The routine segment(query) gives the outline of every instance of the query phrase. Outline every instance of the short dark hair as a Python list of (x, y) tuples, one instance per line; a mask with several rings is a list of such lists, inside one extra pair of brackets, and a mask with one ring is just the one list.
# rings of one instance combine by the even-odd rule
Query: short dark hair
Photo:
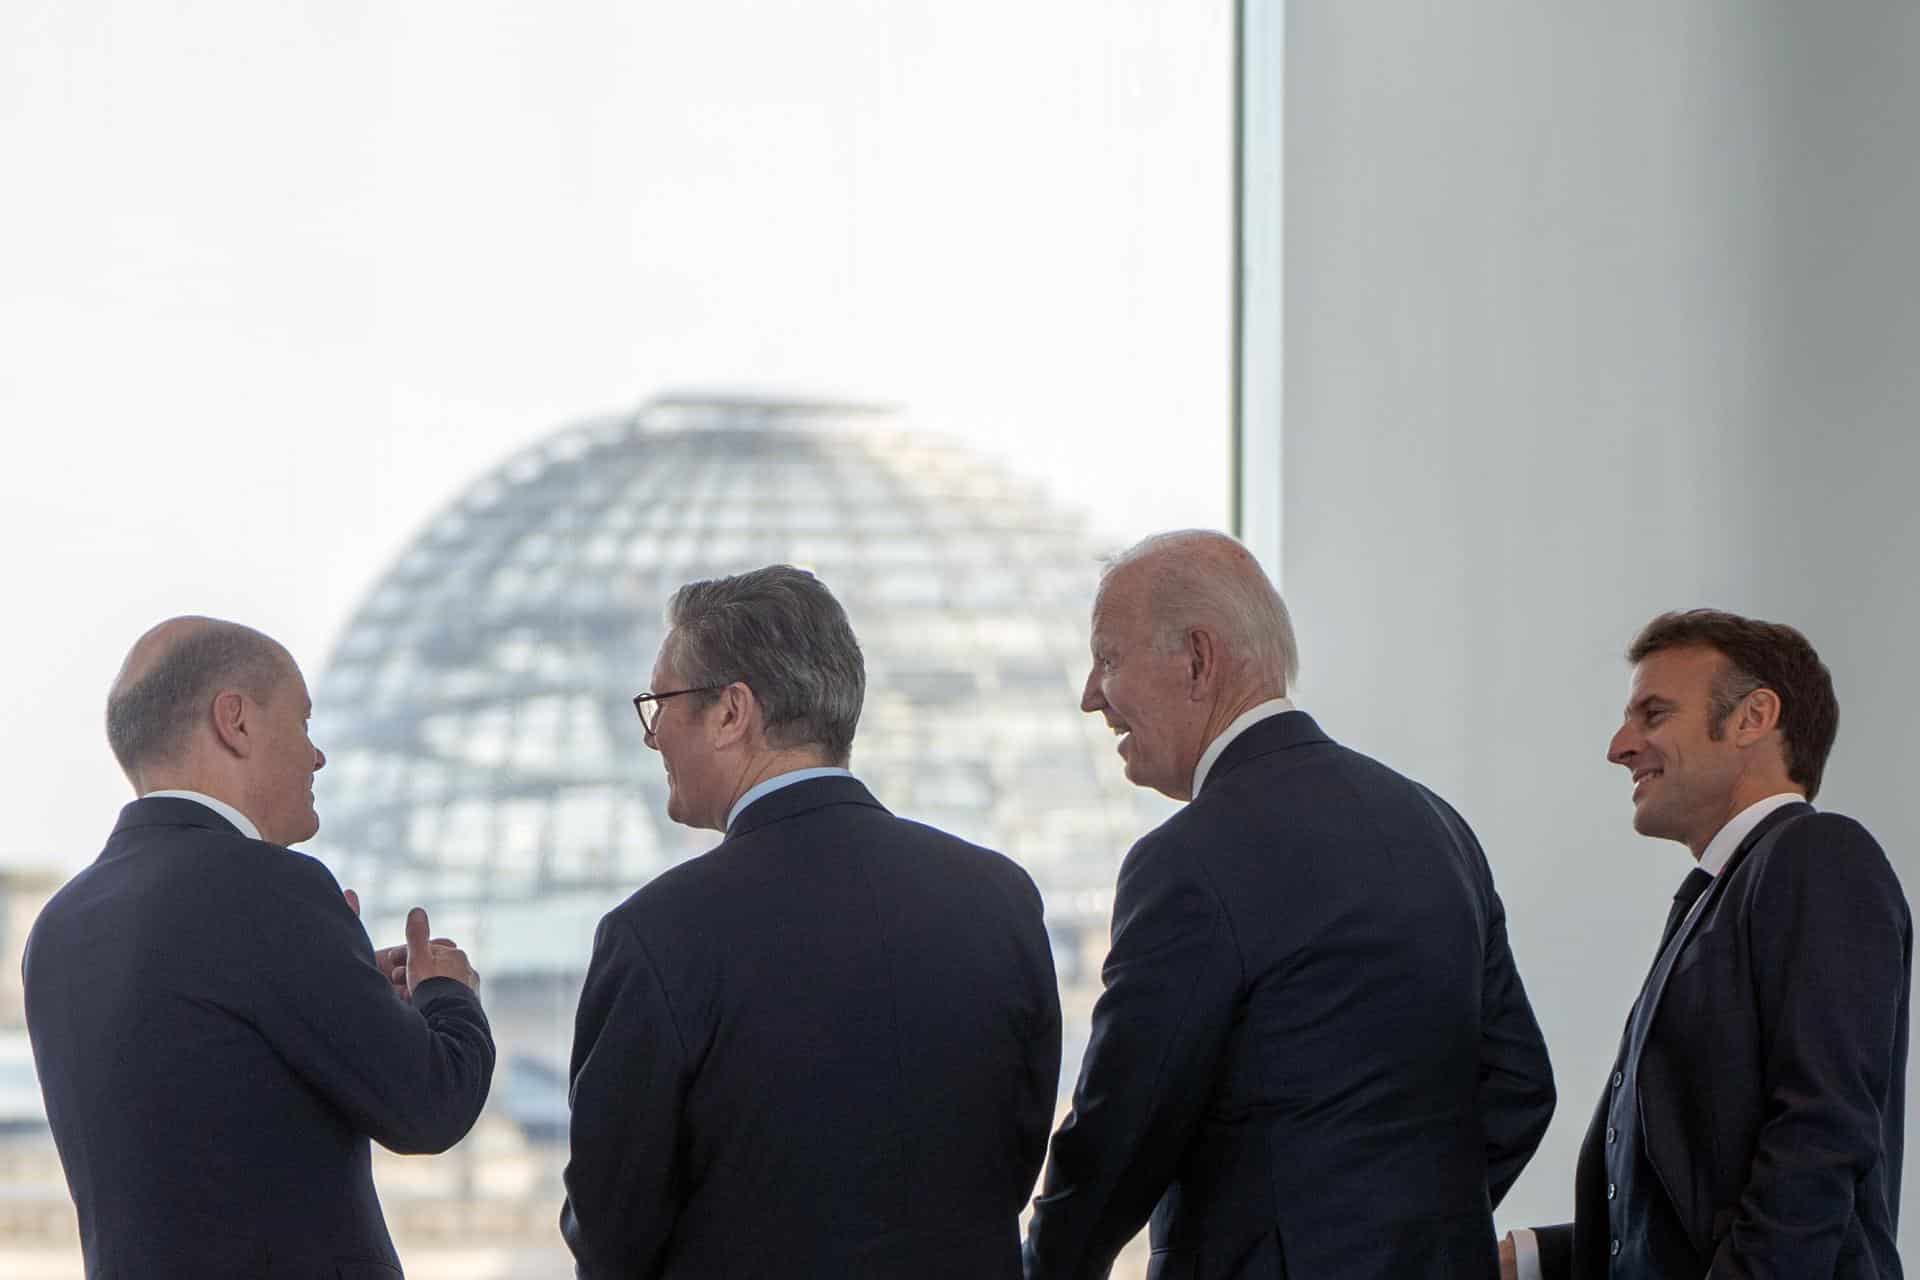
[(224, 687), (241, 688), (257, 700), (265, 701), (285, 673), (289, 660), (276, 642), (249, 627), (210, 619), (167, 647), (135, 681), (117, 681), (106, 703), (106, 725), (109, 744), (123, 771), (131, 776), (137, 768), (174, 759), (211, 698)]
[(674, 593), (667, 610), (676, 675), (695, 688), (745, 682), (763, 709), (769, 742), (778, 747), (817, 745), (830, 762), (843, 766), (848, 761), (864, 697), (864, 658), (843, 607), (812, 573), (786, 565), (774, 565), (738, 575), (690, 582)]
[(1627, 651), (1628, 661), (1637, 664), (1652, 653), (1675, 648), (1704, 647), (1718, 652), (1727, 662), (1710, 691), (1709, 732), (1715, 740), (1723, 736), (1726, 719), (1741, 699), (1760, 687), (1772, 690), (1781, 701), (1780, 723), (1789, 777), (1812, 799), (1819, 789), (1827, 759), (1837, 735), (1839, 713), (1830, 673), (1804, 635), (1792, 627), (1717, 610), (1702, 608), (1664, 613), (1646, 624)]

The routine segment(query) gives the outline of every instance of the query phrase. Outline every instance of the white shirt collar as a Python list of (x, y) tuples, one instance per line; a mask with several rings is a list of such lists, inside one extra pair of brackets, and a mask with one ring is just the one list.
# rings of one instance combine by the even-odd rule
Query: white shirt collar
[(1243, 713), (1228, 725), (1206, 748), (1195, 768), (1190, 796), (1197, 797), (1206, 778), (1228, 746), (1240, 735), (1255, 724), (1296, 709), (1289, 699), (1280, 697), (1265, 701)]
[(263, 839), (256, 825), (236, 808), (212, 796), (189, 790), (161, 790), (147, 793), (139, 798), (174, 798), (188, 800), (201, 804), (229, 822), (245, 837), (255, 840)]
[(726, 829), (730, 830), (739, 814), (750, 804), (771, 793), (787, 786), (821, 777), (854, 777), (848, 769), (833, 767), (813, 767), (794, 770), (765, 779), (741, 795), (730, 809), (725, 824)]
[(1791, 803), (1805, 803), (1805, 797), (1799, 793), (1783, 792), (1762, 799), (1742, 810), (1725, 824), (1714, 836), (1699, 860), (1699, 867), (1714, 876), (1718, 876), (1733, 853), (1762, 820), (1777, 809)]

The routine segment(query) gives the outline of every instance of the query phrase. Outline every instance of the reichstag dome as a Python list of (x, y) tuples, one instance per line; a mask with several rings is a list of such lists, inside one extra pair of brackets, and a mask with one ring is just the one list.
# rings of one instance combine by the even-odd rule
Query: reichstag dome
[(376, 935), (417, 902), (467, 947), (486, 976), (491, 1001), (520, 989), (522, 1012), (564, 1027), (600, 915), (665, 867), (714, 845), (716, 833), (678, 828), (665, 817), (665, 778), (630, 705), (650, 673), (668, 597), (682, 582), (781, 561), (813, 569), (846, 605), (867, 657), (868, 690), (852, 766), (888, 807), (1007, 852), (1031, 870), (1047, 897), (1065, 981), (1072, 981), (1075, 931), (1104, 930), (1118, 857), (1167, 807), (1124, 782), (1109, 731), (1076, 707), (1086, 668), (1086, 622), (1098, 561), (1083, 523), (1037, 489), (961, 448), (906, 434), (886, 412), (853, 406), (734, 398), (667, 397), (624, 417), (565, 428), (507, 462), (466, 492), (419, 534), (358, 609), (317, 683), (314, 735), (330, 762), (316, 780), (323, 828), (312, 849), (363, 896)]

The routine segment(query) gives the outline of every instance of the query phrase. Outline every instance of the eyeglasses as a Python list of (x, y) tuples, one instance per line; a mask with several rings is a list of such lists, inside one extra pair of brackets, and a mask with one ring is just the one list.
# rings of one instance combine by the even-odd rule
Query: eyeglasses
[(726, 685), (683, 689), (658, 693), (644, 692), (634, 696), (633, 702), (646, 734), (650, 737), (654, 735), (663, 709), (662, 704), (668, 699), (691, 693), (714, 691), (726, 688)]

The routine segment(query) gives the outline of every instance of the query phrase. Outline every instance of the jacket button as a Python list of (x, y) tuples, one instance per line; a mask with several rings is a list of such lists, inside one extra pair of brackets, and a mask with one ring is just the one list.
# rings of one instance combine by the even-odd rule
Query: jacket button
[(1617, 1135), (1615, 1127), (1608, 1126), (1605, 1133), (1605, 1141), (1609, 1144), (1614, 1143)]
[(1617, 1192), (1617, 1188), (1616, 1184), (1609, 1182), (1607, 1189), (1607, 1198), (1611, 1200), (1615, 1199)]
[(1610, 1253), (1616, 1257), (1621, 1251), (1621, 1244), (1620, 1239), (1616, 1238), (1611, 1241)]
[(1623, 1082), (1623, 1073), (1617, 1070), (1612, 1077), (1612, 1087), (1619, 1088)]

